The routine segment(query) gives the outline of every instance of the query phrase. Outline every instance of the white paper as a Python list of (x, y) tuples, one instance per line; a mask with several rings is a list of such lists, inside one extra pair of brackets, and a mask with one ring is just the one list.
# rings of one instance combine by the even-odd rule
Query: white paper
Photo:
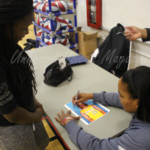
[(66, 66), (66, 62), (64, 57), (62, 56), (58, 58), (59, 64), (61, 70), (65, 68)]
[[(84, 103), (89, 106), (85, 106), (87, 107), (85, 108), (82, 107), (82, 109), (75, 105), (74, 108), (72, 102), (68, 103), (69, 104), (64, 105), (67, 109), (71, 110), (72, 113), (76, 116), (81, 116), (82, 118), (80, 120), (87, 125), (89, 125), (89, 124), (94, 122), (99, 119), (103, 117), (108, 113), (111, 111), (99, 103), (94, 103), (93, 100), (88, 100), (88, 101)], [(87, 117), (89, 118), (86, 118), (85, 118), (84, 114), (86, 115), (86, 117), (89, 116)], [(81, 111), (84, 111), (84, 113), (83, 112)]]

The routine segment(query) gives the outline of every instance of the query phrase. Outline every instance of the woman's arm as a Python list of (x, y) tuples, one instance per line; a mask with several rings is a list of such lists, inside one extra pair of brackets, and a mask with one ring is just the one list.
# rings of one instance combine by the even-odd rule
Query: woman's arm
[(133, 41), (139, 38), (146, 39), (147, 37), (147, 33), (146, 29), (139, 28), (135, 26), (129, 26), (124, 28), (128, 29), (126, 30), (125, 30), (124, 34), (128, 40)]
[(114, 106), (118, 107), (123, 108), (119, 98), (119, 93), (107, 93), (103, 91), (104, 92), (98, 93), (92, 93), (94, 94), (90, 93), (92, 94), (83, 93), (79, 93), (78, 100), (75, 100), (75, 96), (76, 97), (75, 95), (72, 99), (72, 103), (75, 104), (82, 102), (85, 102), (90, 99), (93, 99), (94, 102), (98, 102), (104, 105), (110, 106)]
[(124, 34), (128, 40), (133, 41), (139, 38), (142, 38), (143, 42), (148, 41), (150, 41), (150, 28), (144, 28), (146, 29), (135, 27), (137, 26), (129, 26), (125, 28), (127, 29), (124, 33)]
[(42, 117), (43, 113), (43, 110), (41, 105), (36, 101), (34, 101), (35, 106), (36, 108), (34, 113), (30, 112), (23, 108), (18, 106), (17, 102), (15, 98), (15, 96), (12, 92), (8, 81), (7, 79), (7, 75), (5, 71), (1, 65), (0, 66), (0, 100), (0, 114), (4, 116), (5, 119), (12, 123), (22, 124), (26, 124), (40, 121)]
[(25, 109), (21, 107), (17, 106), (12, 112), (8, 114), (6, 114), (2, 115), (6, 118), (5, 119), (12, 123), (21, 124), (26, 124), (36, 122), (38, 122), (42, 119), (43, 113), (42, 109), (38, 108), (36, 110), (34, 113), (30, 112)]
[[(136, 131), (132, 130), (127, 131), (126, 133), (121, 136), (114, 139), (109, 138), (107, 139), (100, 139), (86, 132), (82, 129), (82, 127), (75, 125), (77, 124), (73, 121), (69, 121), (65, 126), (65, 130), (66, 129), (68, 133), (70, 138), (76, 145), (80, 150), (122, 150), (141, 150), (146, 149), (143, 144), (144, 143), (139, 143), (141, 142), (140, 139), (147, 144), (147, 148), (149, 146), (148, 141), (149, 139), (144, 138), (143, 134), (137, 132), (137, 129)], [(99, 133), (98, 129), (94, 129), (98, 131)], [(139, 136), (143, 136), (140, 138), (139, 137)], [(146, 142), (143, 141), (147, 140), (146, 141)], [(101, 134), (100, 132), (99, 134)]]
[[(82, 127), (76, 125), (76, 123), (71, 119), (70, 118), (73, 118), (74, 120), (79, 119), (79, 118), (71, 116), (70, 113), (72, 111), (68, 111), (66, 114), (64, 111), (61, 111), (61, 115), (60, 113), (57, 113), (57, 114), (59, 118), (55, 118), (60, 124), (64, 126), (68, 133), (70, 138), (76, 145), (80, 150), (123, 150), (148, 150), (150, 146), (149, 140), (150, 142), (150, 135), (149, 137), (150, 132), (139, 126), (136, 128), (131, 127), (131, 128), (126, 130), (122, 136), (112, 139), (111, 138), (105, 139), (100, 139), (86, 132), (82, 129)], [(99, 130), (99, 128), (94, 128), (95, 131), (96, 129), (99, 134), (101, 134)], [(137, 122), (136, 118), (135, 121), (133, 119), (132, 122)], [(64, 119), (68, 117), (69, 117), (69, 119)]]
[(34, 104), (35, 110), (38, 108), (42, 109), (44, 111), (42, 104), (38, 102), (38, 101), (34, 96)]
[(119, 93), (107, 93), (103, 91), (104, 92), (98, 93), (94, 93), (93, 96), (93, 100), (94, 102), (98, 102), (104, 105), (109, 106), (113, 106), (121, 108), (123, 108), (119, 98)]

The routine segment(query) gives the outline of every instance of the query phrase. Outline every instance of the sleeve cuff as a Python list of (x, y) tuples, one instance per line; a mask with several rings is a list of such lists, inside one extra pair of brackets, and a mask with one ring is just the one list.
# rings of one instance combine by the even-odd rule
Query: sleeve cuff
[(142, 39), (143, 42), (150, 41), (150, 28), (145, 28), (147, 31), (147, 38), (146, 39)]
[(68, 122), (65, 126), (65, 128), (67, 131), (70, 137), (71, 136), (75, 136), (75, 133), (79, 132), (77, 131), (83, 128), (79, 126), (74, 122), (76, 121), (71, 120), (73, 121)]
[(67, 131), (70, 132), (71, 132), (73, 127), (77, 126), (77, 125), (73, 120), (69, 122), (64, 126)]

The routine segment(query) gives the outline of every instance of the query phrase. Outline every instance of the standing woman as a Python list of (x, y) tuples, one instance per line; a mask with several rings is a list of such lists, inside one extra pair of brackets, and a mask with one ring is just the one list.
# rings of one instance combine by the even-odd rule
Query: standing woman
[(33, 0), (0, 0), (0, 150), (44, 150), (49, 143), (49, 139), (47, 134), (41, 121), (43, 113), (43, 109), (42, 105), (35, 100), (36, 88), (36, 84), (33, 67), (32, 63), (29, 57), (21, 48), (17, 43), (28, 33), (28, 27), (32, 22), (34, 14), (33, 9)]

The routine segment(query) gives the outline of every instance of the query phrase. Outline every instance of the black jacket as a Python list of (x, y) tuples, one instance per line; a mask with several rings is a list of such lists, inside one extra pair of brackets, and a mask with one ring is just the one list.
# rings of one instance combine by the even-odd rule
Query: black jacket
[(122, 76), (123, 73), (127, 71), (129, 56), (129, 50), (130, 44), (129, 39), (128, 41), (124, 35), (124, 28), (121, 24), (117, 24), (117, 26), (111, 29), (111, 30), (109, 34), (102, 44), (99, 47), (99, 53), (96, 58), (93, 58), (93, 62), (106, 70), (113, 73), (114, 74), (119, 77)]
[[(32, 85), (27, 87), (26, 80), (27, 82), (27, 78), (23, 77), (25, 76), (24, 74), (26, 70), (25, 69), (20, 67), (22, 70), (22, 71), (18, 73), (22, 73), (22, 78), (17, 80), (22, 80), (24, 92), (25, 92), (28, 87), (29, 92), (28, 95), (22, 94), (19, 90), (18, 92), (18, 88), (15, 83), (15, 82), (12, 77), (12, 74), (9, 72), (11, 71), (4, 62), (5, 61), (0, 60), (0, 127), (3, 126), (11, 126), (16, 124), (14, 123), (12, 123), (7, 120), (3, 115), (9, 114), (15, 110), (17, 106), (21, 107), (29, 111), (29, 112), (33, 112), (35, 111), (34, 104), (34, 97), (33, 92)], [(14, 63), (18, 63), (16, 64), (19, 65), (21, 64), (21, 66), (26, 65), (26, 62), (30, 60), (27, 54), (22, 49), (19, 45), (16, 46), (17, 50), (19, 53), (14, 54), (14, 55), (10, 61), (12, 61), (12, 65), (11, 63), (12, 67)], [(19, 56), (24, 55), (21, 57)], [(25, 55), (22, 54), (25, 53)], [(25, 60), (27, 61), (22, 61)]]

